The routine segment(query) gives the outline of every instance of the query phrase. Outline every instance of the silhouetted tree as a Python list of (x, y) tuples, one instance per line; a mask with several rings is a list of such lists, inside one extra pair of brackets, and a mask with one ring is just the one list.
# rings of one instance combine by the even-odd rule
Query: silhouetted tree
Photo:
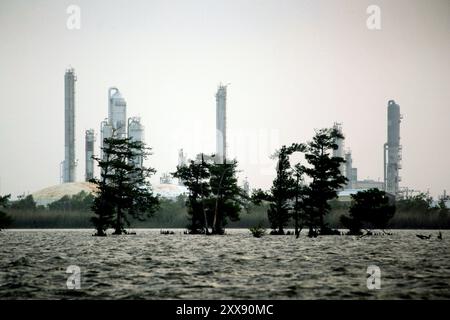
[(237, 161), (234, 160), (230, 162), (224, 161), (224, 163), (213, 163), (208, 166), (210, 174), (210, 179), (211, 197), (213, 201), (208, 201), (212, 206), (209, 211), (213, 214), (212, 225), (212, 234), (223, 234), (227, 219), (231, 221), (239, 221), (239, 213), (246, 207), (248, 198), (249, 198), (244, 189), (238, 186), (237, 173)]
[[(12, 223), (12, 219), (6, 212), (0, 211), (0, 232), (1, 230), (1, 229), (6, 228)], [(4, 196), (0, 196), (0, 209), (5, 208), (6, 208), (10, 205), (9, 204), (10, 195), (6, 195)]]
[(32, 195), (26, 195), (28, 196), (23, 195), (18, 197), (18, 200), (12, 202), (11, 205), (11, 209), (16, 210), (28, 210), (32, 211), (36, 210), (36, 203)]
[(422, 192), (418, 194), (413, 196), (408, 196), (404, 198), (399, 199), (396, 204), (399, 211), (412, 212), (424, 213), (428, 213), (432, 206), (433, 201), (432, 197), (425, 193)]
[(292, 212), (294, 222), (295, 234), (297, 238), (299, 237), (301, 230), (303, 226), (303, 222), (306, 209), (306, 202), (307, 186), (303, 182), (304, 167), (299, 163), (295, 165), (293, 174), (295, 179), (294, 194), (294, 202)]
[(97, 235), (104, 235), (107, 228), (111, 226), (115, 229), (113, 234), (121, 234), (126, 233), (125, 225), (130, 226), (128, 215), (135, 219), (142, 220), (153, 215), (158, 207), (159, 201), (153, 194), (149, 179), (156, 171), (152, 168), (147, 168), (142, 165), (136, 164), (136, 158), (146, 159), (150, 153), (150, 148), (146, 147), (144, 143), (139, 141), (133, 141), (129, 138), (122, 138), (114, 137), (104, 139), (103, 158), (94, 157), (101, 169), (101, 175), (100, 179), (93, 179), (90, 181), (97, 185), (98, 189), (97, 197), (94, 200), (93, 210), (96, 215), (92, 220), (97, 231)]
[(324, 224), (324, 216), (331, 210), (328, 201), (337, 197), (337, 191), (346, 184), (347, 179), (343, 176), (339, 170), (341, 163), (346, 162), (342, 157), (332, 157), (332, 151), (337, 149), (338, 145), (335, 142), (337, 138), (344, 139), (343, 135), (336, 128), (318, 130), (312, 140), (306, 145), (305, 152), (305, 158), (309, 165), (308, 167), (304, 167), (304, 171), (312, 180), (306, 190), (306, 204), (309, 228), (309, 236), (317, 235), (319, 227), (320, 234), (328, 234), (333, 232)]
[(272, 230), (271, 234), (284, 234), (284, 229), (288, 224), (291, 217), (292, 202), (296, 195), (296, 191), (298, 191), (289, 159), (289, 157), (292, 153), (304, 150), (304, 145), (300, 144), (292, 144), (290, 147), (283, 146), (275, 153), (278, 159), (276, 169), (277, 173), (272, 186), (269, 192), (265, 192), (259, 189), (254, 192), (252, 198), (255, 203), (259, 203), (261, 201), (265, 201), (269, 202), (268, 217)]
[(389, 221), (394, 215), (396, 209), (392, 199), (383, 191), (376, 189), (368, 189), (370, 190), (360, 191), (352, 196), (352, 204), (349, 211), (349, 216), (341, 215), (341, 221), (345, 227), (349, 229), (349, 234), (353, 235), (357, 235), (361, 234), (361, 228), (370, 228), (385, 229)]
[(209, 197), (211, 191), (209, 183), (210, 174), (209, 170), (210, 160), (205, 160), (204, 156), (202, 153), (198, 161), (191, 160), (188, 165), (182, 166), (177, 166), (177, 171), (172, 174), (176, 178), (181, 179), (189, 191), (188, 197), (186, 203), (190, 222), (187, 227), (190, 233), (194, 234), (209, 233), (208, 226), (208, 222), (205, 205), (205, 199)]
[(449, 214), (450, 213), (450, 209), (447, 207), (446, 203), (446, 199), (442, 198), (443, 199), (440, 199), (438, 203), (439, 217), (443, 220), (445, 220)]
[(75, 210), (82, 211), (90, 211), (92, 207), (94, 200), (94, 195), (85, 191), (82, 191), (72, 196), (65, 195), (60, 199), (49, 204), (48, 205), (48, 209), (54, 211), (77, 211)]

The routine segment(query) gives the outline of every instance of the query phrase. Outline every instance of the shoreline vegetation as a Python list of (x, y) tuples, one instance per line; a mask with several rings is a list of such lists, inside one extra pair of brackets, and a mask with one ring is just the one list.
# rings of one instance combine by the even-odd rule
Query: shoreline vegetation
[[(9, 229), (53, 229), (80, 229), (93, 228), (90, 219), (95, 215), (92, 211), (80, 209), (59, 208), (49, 209), (45, 207), (36, 207), (31, 209), (19, 208), (14, 208), (3, 209), (12, 219)], [(402, 200), (397, 205), (397, 210), (394, 216), (387, 225), (386, 229), (450, 229), (450, 215), (437, 208), (432, 207), (424, 209), (419, 205), (414, 208), (402, 208)], [(177, 228), (186, 228), (188, 221), (187, 209), (184, 204), (184, 196), (174, 200), (161, 199), (159, 208), (152, 218), (144, 221), (130, 220), (130, 228), (136, 229), (143, 228), (168, 229)], [(242, 214), (239, 221), (228, 223), (227, 228), (252, 228), (259, 225), (263, 228), (271, 228), (267, 215), (268, 206), (263, 204), (258, 206), (254, 205), (250, 207), (249, 211)], [(330, 204), (332, 208), (325, 221), (331, 228), (340, 229), (346, 229), (340, 220), (341, 215), (347, 214), (351, 203), (334, 201)], [(287, 229), (294, 229), (294, 221), (288, 224)]]
[[(338, 191), (344, 189), (348, 181), (340, 170), (345, 159), (331, 155), (337, 148), (336, 140), (345, 138), (336, 128), (317, 130), (311, 141), (284, 145), (273, 154), (272, 158), (277, 160), (276, 174), (270, 189), (266, 190), (256, 189), (251, 192), (240, 187), (237, 182), (237, 160), (219, 159), (214, 155), (198, 154), (196, 159), (178, 167), (172, 175), (180, 180), (188, 189), (188, 193), (173, 200), (162, 198), (153, 193), (149, 179), (157, 170), (143, 166), (142, 160), (151, 155), (151, 148), (146, 147), (144, 143), (133, 141), (129, 138), (108, 138), (104, 140), (103, 158), (94, 158), (102, 169), (100, 178), (90, 180), (98, 187), (95, 195), (83, 192), (73, 196), (66, 196), (46, 206), (38, 206), (31, 195), (24, 196), (15, 201), (9, 201), (9, 194), (0, 198), (0, 228), (94, 228), (97, 236), (106, 236), (106, 229), (114, 229), (114, 234), (131, 234), (124, 228), (156, 228), (160, 229), (185, 228), (189, 234), (224, 234), (226, 228), (247, 228), (257, 238), (266, 234), (266, 228), (270, 230), (269, 235), (293, 234), (286, 229), (293, 229), (297, 238), (302, 230), (307, 231), (309, 237), (343, 234), (338, 229), (346, 229), (348, 235), (371, 235), (370, 230), (401, 229), (450, 229), (450, 210), (442, 198), (437, 206), (433, 205), (433, 199), (424, 193), (396, 199), (394, 195), (375, 189), (363, 190), (351, 195), (350, 201), (337, 200)], [(303, 160), (294, 163), (292, 156), (302, 156)]]

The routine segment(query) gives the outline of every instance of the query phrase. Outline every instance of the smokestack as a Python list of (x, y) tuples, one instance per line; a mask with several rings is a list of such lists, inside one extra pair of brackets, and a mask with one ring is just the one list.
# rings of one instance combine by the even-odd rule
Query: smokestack
[(400, 106), (393, 100), (388, 101), (387, 118), (387, 142), (384, 146), (384, 175), (385, 191), (396, 196), (399, 191), (399, 183), (400, 179), (399, 172), (401, 168), (400, 162), (401, 158), (400, 131), (400, 121), (401, 123)]
[(75, 182), (75, 172), (76, 168), (75, 155), (75, 82), (77, 79), (75, 74), (74, 69), (71, 68), (65, 71), (65, 159), (63, 163), (63, 183)]
[[(333, 150), (333, 157), (339, 157), (344, 159), (344, 143), (343, 139), (339, 138), (338, 138), (333, 142), (339, 147), (335, 150)], [(342, 125), (341, 123), (334, 123), (333, 128), (338, 131), (343, 136)], [(345, 164), (343, 163), (341, 163), (339, 169), (341, 174), (344, 175), (345, 168)]]
[(217, 91), (216, 96), (216, 156), (216, 163), (224, 163), (226, 160), (226, 104), (227, 86), (220, 84)]

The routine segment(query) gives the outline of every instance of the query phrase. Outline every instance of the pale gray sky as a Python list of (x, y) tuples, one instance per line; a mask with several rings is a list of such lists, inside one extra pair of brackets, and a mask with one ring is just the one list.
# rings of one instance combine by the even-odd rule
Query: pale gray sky
[[(450, 189), (450, 62), (450, 0), (444, 0), (349, 0), (335, 1), (231, 0), (93, 1), (44, 1), (0, 0), (0, 193), (30, 192), (59, 183), (59, 165), (64, 156), (64, 71), (70, 65), (75, 68), (78, 79), (76, 87), (76, 157), (80, 160), (77, 171), (78, 181), (84, 178), (84, 130), (94, 128), (98, 134), (100, 121), (107, 116), (107, 88), (117, 85), (128, 103), (128, 116), (140, 115), (146, 128), (146, 141), (155, 149), (149, 163), (161, 173), (174, 171), (177, 161), (177, 149), (184, 147), (189, 157), (200, 151), (213, 152), (215, 137), (215, 91), (220, 82), (231, 84), (228, 90), (229, 151), (241, 161), (242, 176), (248, 176), (252, 187), (269, 187), (273, 178), (273, 164), (267, 158), (279, 145), (309, 140), (315, 128), (330, 127), (334, 121), (343, 122), (346, 148), (351, 148), (360, 178), (382, 179), (383, 144), (386, 139), (386, 108), (388, 100), (393, 99), (399, 104), (404, 117), (401, 128), (403, 151), (402, 186), (429, 191), (434, 195)], [(81, 30), (70, 30), (66, 28), (67, 8), (71, 3), (81, 7)], [(366, 8), (372, 4), (381, 7), (381, 30), (368, 30)]]

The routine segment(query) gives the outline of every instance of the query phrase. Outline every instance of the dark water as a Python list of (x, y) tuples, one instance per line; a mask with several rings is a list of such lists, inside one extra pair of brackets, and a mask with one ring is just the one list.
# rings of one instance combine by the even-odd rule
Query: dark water
[[(436, 239), (437, 231), (394, 231), (392, 236), (373, 236), (360, 239), (348, 236), (329, 236), (313, 239), (302, 236), (298, 239), (292, 236), (267, 236), (260, 239), (253, 238), (247, 230), (228, 230), (226, 236), (195, 236), (182, 234), (182, 230), (175, 230), (176, 235), (160, 235), (158, 230), (136, 230), (137, 234), (127, 236), (91, 237), (92, 230), (9, 230), (0, 232), (0, 299), (26, 298), (57, 299), (63, 298), (78, 299), (92, 298), (103, 299), (316, 299), (450, 299), (450, 231), (443, 231), (443, 240)], [(69, 265), (78, 265), (81, 269), (81, 290), (68, 290), (66, 284), (67, 277), (66, 270)], [(367, 290), (367, 266), (375, 264), (381, 268), (381, 290)], [(417, 233), (434, 235), (431, 240), (421, 240), (416, 237)]]

